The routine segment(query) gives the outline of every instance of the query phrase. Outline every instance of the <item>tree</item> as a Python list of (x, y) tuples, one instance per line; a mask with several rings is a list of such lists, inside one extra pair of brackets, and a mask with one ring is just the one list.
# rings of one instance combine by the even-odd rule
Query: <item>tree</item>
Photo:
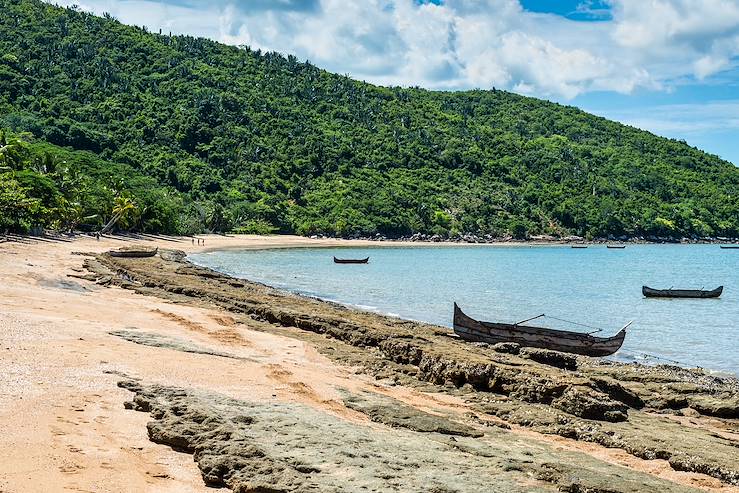
[(7, 229), (26, 230), (33, 225), (41, 207), (41, 200), (27, 196), (27, 190), (20, 186), (17, 181), (12, 178), (7, 174), (0, 174), (0, 228)]
[(23, 152), (26, 147), (25, 142), (18, 136), (10, 135), (4, 131), (0, 130), (0, 171), (20, 169), (23, 156)]
[(112, 230), (115, 225), (120, 221), (125, 219), (136, 211), (137, 207), (134, 201), (126, 194), (116, 195), (114, 201), (114, 205), (112, 209), (112, 216), (111, 218), (100, 231), (102, 235)]

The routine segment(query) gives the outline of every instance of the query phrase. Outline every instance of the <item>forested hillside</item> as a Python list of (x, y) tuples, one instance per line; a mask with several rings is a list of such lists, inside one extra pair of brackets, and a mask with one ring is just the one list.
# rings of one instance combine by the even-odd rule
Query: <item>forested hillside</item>
[(118, 216), (116, 227), (155, 232), (242, 231), (350, 234), (467, 233), (522, 236), (538, 234), (701, 236), (739, 236), (739, 168), (697, 149), (567, 107), (498, 90), (451, 92), (379, 87), (327, 72), (291, 57), (228, 46), (200, 38), (157, 34), (78, 11), (54, 7), (37, 0), (0, 0), (0, 128), (5, 128), (0, 146), (0, 227), (23, 230), (34, 226), (99, 228)]

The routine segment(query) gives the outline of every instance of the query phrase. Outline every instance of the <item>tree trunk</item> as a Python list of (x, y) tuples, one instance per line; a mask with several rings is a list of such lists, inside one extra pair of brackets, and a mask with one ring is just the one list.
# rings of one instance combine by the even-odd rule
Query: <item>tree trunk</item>
[(100, 230), (100, 234), (104, 234), (110, 231), (115, 225), (122, 215), (123, 214), (115, 214), (107, 224)]

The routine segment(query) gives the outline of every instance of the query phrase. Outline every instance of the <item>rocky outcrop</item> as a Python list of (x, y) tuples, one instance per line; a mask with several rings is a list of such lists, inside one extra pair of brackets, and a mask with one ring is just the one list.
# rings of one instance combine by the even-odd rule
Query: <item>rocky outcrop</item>
[(352, 394), (343, 390), (343, 402), (349, 408), (360, 412), (366, 415), (373, 421), (393, 427), (405, 428), (413, 431), (470, 437), (479, 437), (484, 436), (482, 432), (474, 428), (443, 417), (421, 411), (412, 406), (403, 403), (395, 399), (377, 394), (366, 392), (359, 394)]
[[(159, 258), (128, 260), (99, 256), (85, 261), (94, 278), (109, 278), (112, 284), (174, 301), (219, 307), (269, 330), (310, 341), (326, 355), (353, 366), (361, 366), (378, 377), (411, 385), (430, 385), (437, 391), (456, 393), (471, 403), (480, 412), (494, 415), (510, 423), (621, 449), (641, 458), (666, 458), (676, 469), (707, 473), (726, 482), (737, 482), (737, 400), (739, 396), (739, 381), (735, 378), (712, 375), (700, 369), (687, 369), (669, 365), (651, 366), (617, 363), (505, 343), (493, 345), (463, 343), (442, 327), (380, 316), (288, 293), (181, 262), (170, 262)], [(714, 417), (691, 427), (677, 425), (675, 419), (682, 415)], [(730, 434), (720, 435), (722, 429)]]
[[(398, 410), (404, 417), (400, 426), (390, 430), (353, 423), (298, 404), (269, 403), (232, 399), (221, 395), (179, 388), (149, 385), (125, 379), (118, 385), (135, 393), (127, 408), (149, 413), (153, 419), (147, 426), (150, 440), (193, 455), (205, 483), (214, 487), (227, 487), (235, 492), (266, 493), (373, 491), (377, 493), (404, 492), (467, 492), (537, 492), (686, 493), (694, 490), (638, 472), (603, 462), (584, 454), (563, 451), (534, 440), (529, 441), (500, 428), (488, 428), (481, 432), (448, 435), (443, 431), (462, 430), (427, 415), (411, 412), (394, 400), (375, 395), (347, 396), (357, 409), (393, 420), (393, 412), (377, 413), (377, 409)], [(410, 431), (418, 427), (422, 432)]]
[(208, 355), (236, 359), (241, 359), (240, 357), (227, 353), (209, 349), (172, 337), (154, 333), (130, 329), (128, 330), (120, 330), (108, 332), (109, 334), (140, 345), (170, 349), (183, 352)]

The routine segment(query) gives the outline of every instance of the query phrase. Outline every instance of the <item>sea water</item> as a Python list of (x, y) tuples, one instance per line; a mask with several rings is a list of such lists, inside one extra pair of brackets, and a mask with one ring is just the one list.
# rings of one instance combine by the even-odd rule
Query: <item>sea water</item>
[[(608, 249), (600, 244), (584, 249), (573, 249), (567, 246), (491, 246), (476, 245), (360, 248), (299, 248), (252, 251), (225, 251), (197, 254), (190, 257), (194, 262), (234, 276), (368, 310), (451, 327), (454, 301), (470, 316), (486, 321), (518, 322), (544, 313), (548, 316), (530, 323), (559, 329), (590, 332), (602, 328), (594, 335), (611, 336), (632, 319), (622, 350), (613, 357), (618, 360), (682, 364), (739, 375), (739, 250), (720, 249), (717, 245), (630, 245), (624, 249)], [(659, 288), (712, 289), (723, 284), (724, 292), (720, 299), (647, 299), (642, 296), (641, 285)], [(333, 264), (333, 256), (344, 258), (370, 258), (369, 264)]]

